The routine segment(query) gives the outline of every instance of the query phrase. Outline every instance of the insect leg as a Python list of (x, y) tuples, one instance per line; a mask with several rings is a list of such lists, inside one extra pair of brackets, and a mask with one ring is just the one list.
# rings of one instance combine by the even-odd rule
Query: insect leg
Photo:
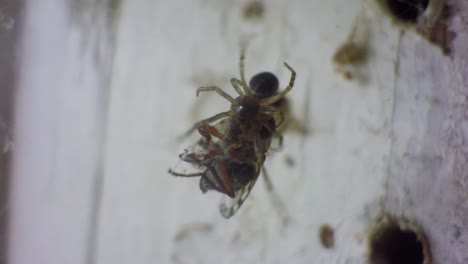
[(218, 131), (215, 127), (210, 125), (206, 123), (203, 124), (202, 124), (198, 127), (198, 131), (202, 137), (203, 137), (206, 139), (204, 145), (205, 148), (209, 148), (208, 147), (211, 141), (211, 136), (217, 137), (217, 138), (221, 139), (225, 139), (225, 135)]
[(278, 139), (278, 144), (277, 146), (275, 142), (275, 145), (271, 147), (271, 151), (281, 151), (283, 147), (283, 136), (279, 133), (275, 133), (275, 135)]
[(204, 172), (190, 173), (183, 173), (177, 172), (171, 169), (169, 169), (168, 172), (169, 173), (173, 175), (173, 176), (190, 177), (196, 177), (205, 175), (207, 170), (203, 171)]
[(219, 131), (216, 127), (212, 126), (207, 123), (202, 123), (198, 128), (199, 133), (204, 137), (210, 136), (214, 136), (218, 138), (223, 139), (225, 138), (225, 135), (220, 132)]
[(286, 224), (290, 221), (287, 211), (286, 207), (282, 200), (278, 195), (278, 193), (274, 191), (273, 185), (269, 176), (268, 175), (267, 171), (263, 166), (262, 169), (262, 173), (264, 177), (264, 180), (266, 188), (272, 202), (273, 206), (276, 210), (278, 214), (281, 218), (284, 226)]
[(284, 112), (282, 111), (276, 111), (273, 113), (275, 120), (276, 124), (277, 122), (276, 128), (281, 127), (284, 123), (286, 119), (284, 115)]
[(227, 117), (230, 115), (230, 111), (226, 111), (226, 112), (219, 113), (209, 118), (196, 122), (185, 134), (185, 136), (187, 136), (204, 124), (208, 124), (220, 119)]
[(269, 127), (271, 126), (267, 123), (263, 123), (264, 127), (271, 132), (273, 136), (277, 137), (279, 141), (278, 144), (278, 148), (272, 149), (272, 150), (277, 151), (277, 150), (281, 150), (283, 145), (283, 138), (282, 134), (278, 132), (275, 128)]
[(204, 194), (208, 190), (215, 190), (225, 194), (234, 199), (235, 194), (232, 183), (226, 170), (224, 161), (219, 163), (215, 163), (208, 167), (207, 168), (206, 173), (202, 178), (200, 182), (200, 188)]
[(266, 168), (263, 165), (262, 167), (262, 173), (264, 177), (264, 180), (266, 188), (268, 191), (272, 191), (273, 189), (273, 185), (267, 172)]
[(214, 91), (233, 104), (234, 100), (230, 95), (225, 92), (220, 88), (216, 86), (210, 86), (208, 87), (200, 87), (198, 88), (196, 94), (198, 98), (200, 92), (209, 91)]
[(284, 90), (279, 93), (275, 95), (262, 100), (262, 102), (261, 103), (265, 105), (270, 105), (276, 102), (282, 98), (293, 88), (295, 80), (296, 74), (292, 67), (291, 67), (286, 63), (284, 63), (285, 67), (291, 72), (291, 77), (288, 85)]
[[(309, 133), (309, 129), (297, 118), (293, 116), (287, 102), (286, 97), (284, 97), (279, 101), (272, 106), (275, 106), (276, 110), (265, 111), (265, 113), (272, 115), (275, 119), (276, 124), (276, 130), (280, 133), (286, 130), (295, 132), (300, 134), (305, 135)], [(276, 105), (281, 102), (283, 104)]]

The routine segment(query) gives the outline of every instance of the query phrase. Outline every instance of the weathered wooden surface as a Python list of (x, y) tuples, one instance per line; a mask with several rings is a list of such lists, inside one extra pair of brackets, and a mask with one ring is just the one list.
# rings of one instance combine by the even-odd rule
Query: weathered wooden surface
[[(450, 58), (412, 31), (402, 32), (368, 0), (364, 9), (359, 1), (266, 1), (264, 17), (247, 21), (241, 14), (247, 1), (156, 1), (142, 0), (102, 2), (98, 5), (83, 0), (68, 6), (65, 1), (48, 1), (29, 3), (25, 6), (15, 118), (16, 122), (11, 202), (10, 263), (362, 263), (366, 261), (368, 228), (381, 212), (406, 216), (418, 222), (426, 231), (433, 253), (434, 263), (466, 263), (468, 256), (464, 247), (468, 242), (467, 232), (466, 115), (468, 68), (466, 24), (468, 20), (466, 13), (455, 14), (452, 27), (457, 33)], [(275, 72), (284, 87), (290, 75), (282, 65), (285, 60), (298, 72), (296, 84), (290, 95), (294, 115), (310, 129), (310, 134), (286, 133), (284, 151), (271, 154), (266, 163), (279, 199), (285, 204), (288, 220), (286, 225), (261, 180), (241, 210), (230, 220), (222, 219), (217, 208), (220, 196), (216, 193), (201, 194), (196, 180), (173, 178), (165, 172), (178, 164), (177, 155), (193, 138), (179, 143), (176, 137), (197, 120), (229, 107), (224, 100), (208, 95), (195, 96), (195, 89), (202, 85), (219, 85), (231, 93), (229, 78), (238, 76), (239, 42), (246, 38), (250, 39), (246, 60), (247, 77), (264, 70)], [(331, 59), (337, 48), (345, 42), (358, 16), (366, 16), (365, 29), (370, 52), (366, 64), (359, 66), (360, 78), (348, 80), (335, 71)], [(335, 247), (331, 250), (322, 248), (317, 231), (325, 222), (335, 228)], [(293, 159), (293, 166), (287, 165), (286, 159)]]

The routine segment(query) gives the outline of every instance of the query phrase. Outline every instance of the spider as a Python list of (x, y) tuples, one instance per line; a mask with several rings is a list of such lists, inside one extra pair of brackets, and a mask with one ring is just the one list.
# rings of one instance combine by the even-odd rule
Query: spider
[[(230, 109), (198, 122), (185, 134), (188, 135), (197, 129), (202, 137), (195, 145), (203, 151), (186, 151), (178, 156), (184, 161), (190, 163), (202, 171), (194, 173), (182, 173), (169, 169), (169, 173), (175, 176), (190, 177), (200, 177), (200, 188), (203, 193), (209, 190), (215, 190), (229, 196), (232, 200), (220, 204), (220, 212), (226, 218), (232, 217), (249, 195), (263, 167), (273, 136), (278, 137), (280, 146), (282, 145), (282, 135), (276, 130), (284, 122), (284, 113), (277, 105), (293, 87), (296, 73), (288, 64), (284, 63), (285, 67), (292, 73), (288, 86), (278, 93), (279, 82), (275, 75), (269, 72), (262, 72), (253, 76), (247, 85), (245, 78), (244, 71), (245, 50), (242, 50), (240, 58), (239, 66), (240, 72), (240, 80), (236, 78), (231, 78), (231, 84), (239, 96), (235, 98), (216, 86), (201, 87), (197, 89), (197, 96), (202, 92), (215, 92), (231, 103)], [(267, 183), (269, 181), (264, 173)]]

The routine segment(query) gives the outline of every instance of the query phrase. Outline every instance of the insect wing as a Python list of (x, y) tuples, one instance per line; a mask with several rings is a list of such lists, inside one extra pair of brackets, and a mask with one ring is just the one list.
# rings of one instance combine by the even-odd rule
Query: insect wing
[(242, 205), (249, 195), (258, 178), (260, 173), (260, 169), (257, 169), (256, 176), (236, 192), (235, 198), (231, 199), (225, 197), (224, 196), (219, 207), (220, 212), (223, 217), (228, 218), (229, 218), (235, 214)]

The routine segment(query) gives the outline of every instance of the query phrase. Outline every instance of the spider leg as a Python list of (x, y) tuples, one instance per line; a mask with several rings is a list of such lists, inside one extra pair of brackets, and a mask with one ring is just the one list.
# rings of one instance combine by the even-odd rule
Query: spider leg
[(279, 93), (275, 95), (262, 100), (261, 103), (264, 105), (269, 105), (273, 104), (282, 98), (293, 88), (296, 76), (296, 72), (294, 71), (292, 67), (291, 67), (286, 63), (284, 63), (285, 67), (291, 72), (291, 77), (288, 86), (283, 90)]
[(245, 72), (245, 56), (246, 48), (244, 47), (242, 47), (241, 52), (239, 63), (239, 67), (241, 80), (240, 80), (244, 85), (245, 83), (244, 89), (246, 85)]
[[(231, 78), (231, 83), (234, 88), (241, 96), (251, 94), (245, 78), (245, 52), (246, 48), (245, 46), (241, 48), (241, 53), (239, 61), (239, 66), (240, 80), (236, 78)], [(239, 86), (240, 86), (244, 89), (243, 94), (242, 94), (240, 89)]]
[[(245, 83), (244, 83), (240, 80), (236, 78), (231, 78), (230, 83), (231, 81), (231, 84), (239, 95), (241, 96), (245, 94), (249, 94), (245, 91), (249, 91)], [(244, 91), (242, 91), (243, 88)], [(242, 86), (242, 89), (241, 88)]]
[(198, 98), (200, 92), (209, 91), (213, 91), (217, 93), (221, 96), (227, 100), (231, 103), (235, 102), (234, 101), (234, 100), (230, 95), (225, 92), (220, 88), (216, 86), (211, 86), (207, 87), (200, 87), (198, 88), (196, 94)]

